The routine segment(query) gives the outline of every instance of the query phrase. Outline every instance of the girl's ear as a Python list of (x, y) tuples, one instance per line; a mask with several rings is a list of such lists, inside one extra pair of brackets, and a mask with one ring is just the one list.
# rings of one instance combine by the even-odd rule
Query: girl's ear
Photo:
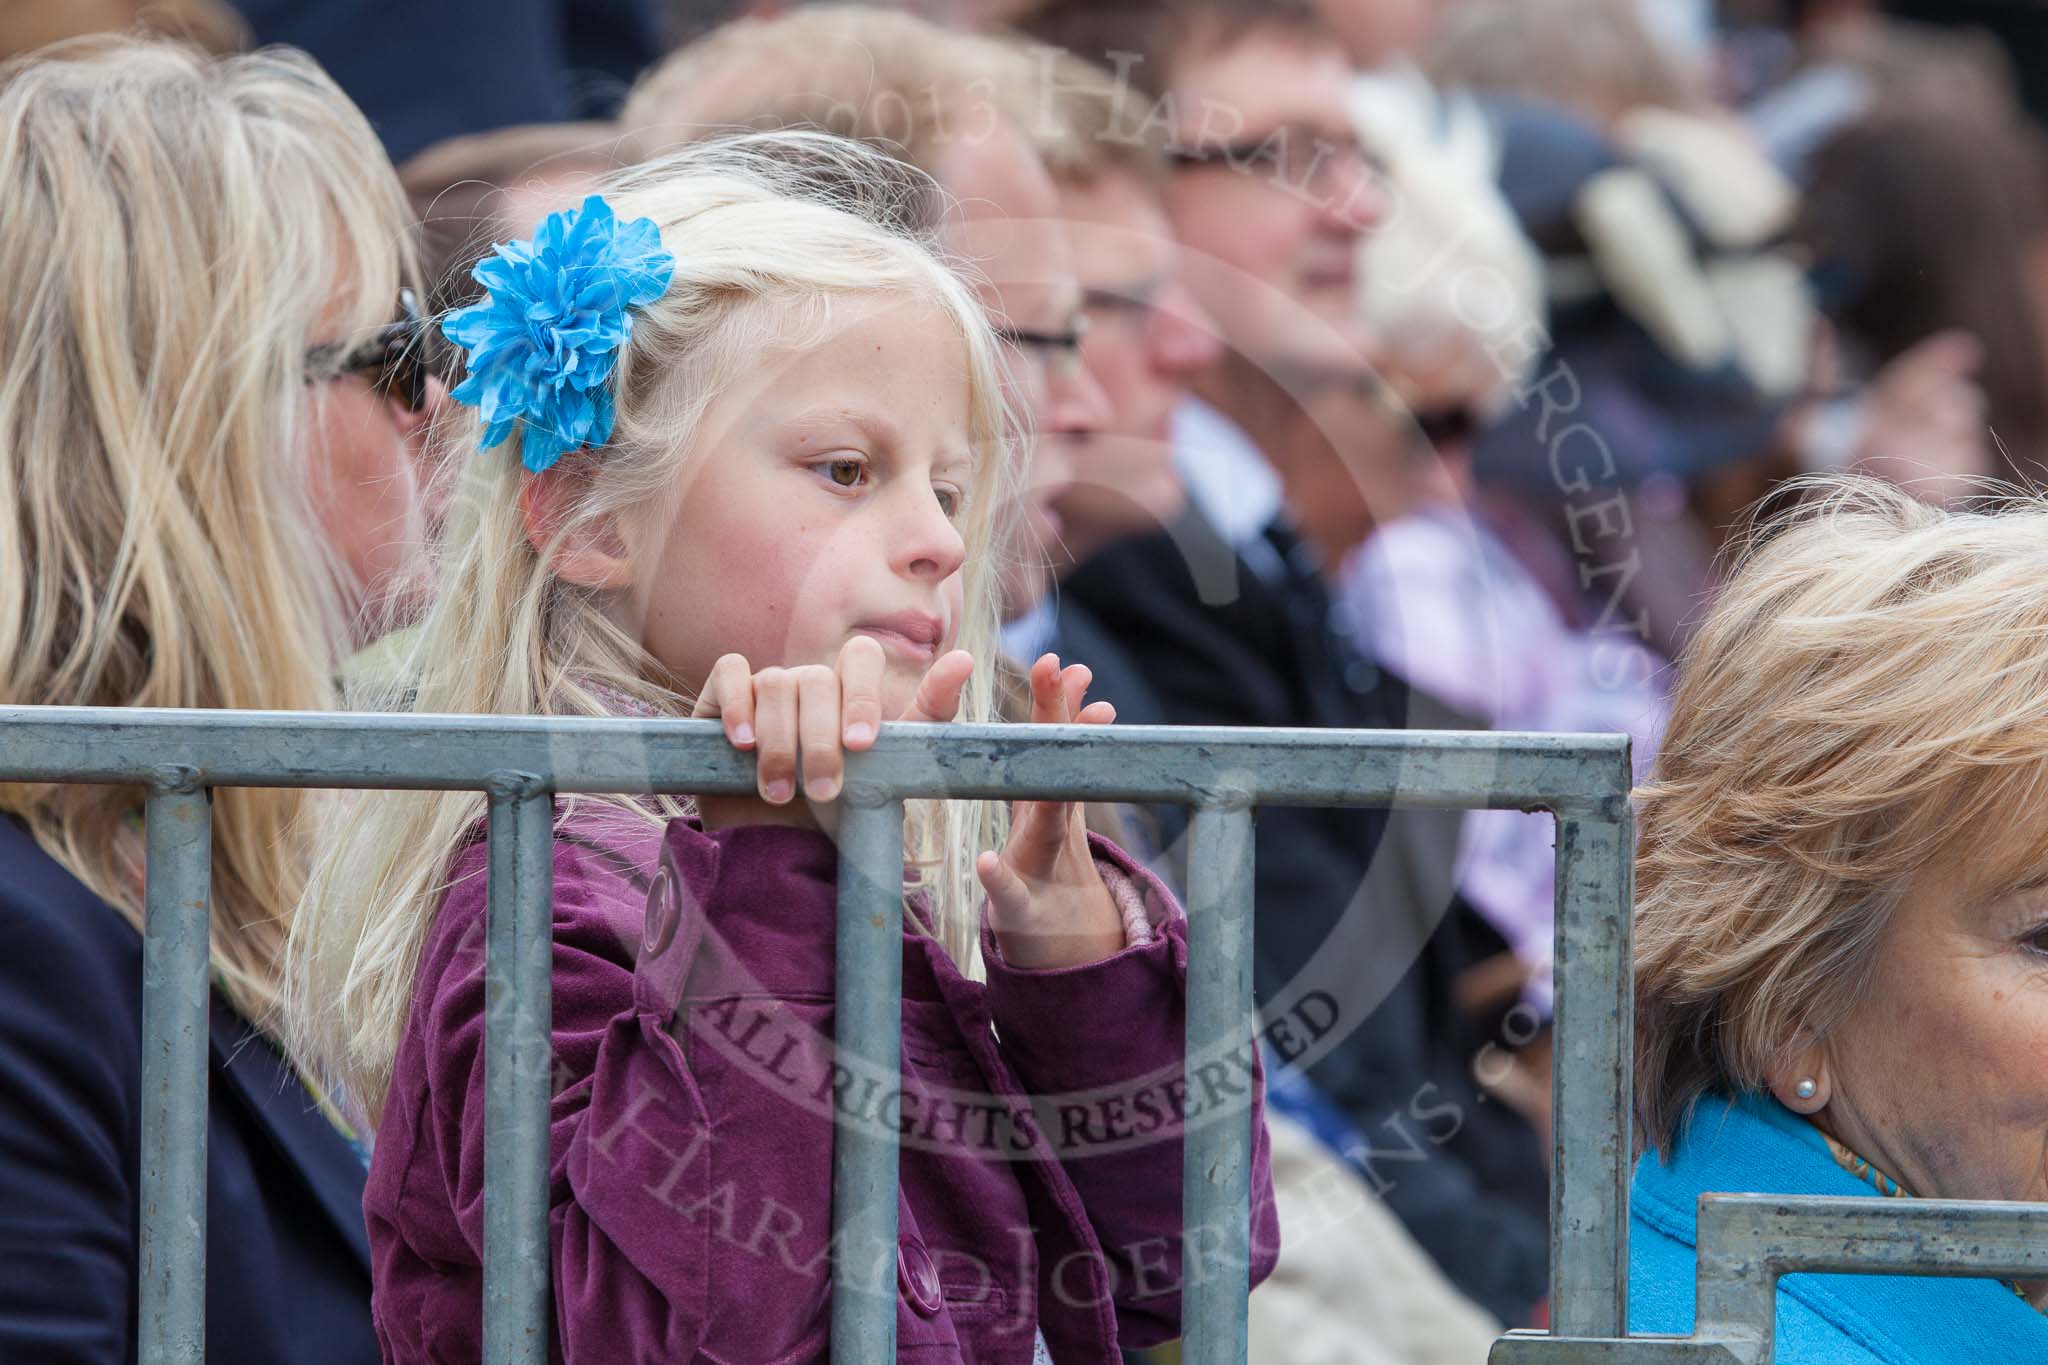
[(522, 478), (518, 494), (526, 538), (556, 576), (585, 588), (622, 589), (631, 583), (631, 561), (625, 542), (609, 518), (596, 520), (563, 534), (571, 504), (578, 491), (579, 475), (561, 462), (540, 473), (528, 473)]

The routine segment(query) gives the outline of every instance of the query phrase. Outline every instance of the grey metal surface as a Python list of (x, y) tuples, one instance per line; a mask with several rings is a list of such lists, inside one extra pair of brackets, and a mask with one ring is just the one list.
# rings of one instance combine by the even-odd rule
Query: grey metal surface
[[(953, 725), (891, 727), (870, 752), (849, 756), (843, 805), (837, 1045), (844, 1063), (899, 1074), (901, 800), (912, 797), (1077, 799), (1194, 804), (1188, 1024), (1190, 1062), (1249, 1031), (1251, 987), (1251, 803), (1552, 809), (1560, 813), (1559, 1043), (1601, 1063), (1575, 1076), (1559, 1065), (1558, 1117), (1612, 1131), (1601, 1103), (1626, 1102), (1627, 1070), (1609, 1064), (1627, 1052), (1626, 977), (1602, 967), (1626, 959), (1629, 871), (1627, 739), (1617, 736)], [(550, 813), (553, 792), (748, 792), (754, 787), (753, 757), (731, 751), (715, 722), (261, 713), (0, 707), (0, 780), (140, 782), (175, 764), (184, 810), (217, 785), (488, 790), (490, 831), (486, 1064), (486, 1358), (497, 1363), (545, 1360), (549, 1331), (547, 1215), (551, 868)], [(1184, 1210), (1204, 1273), (1184, 1294), (1187, 1361), (1245, 1359), (1251, 1130), (1245, 1115), (1193, 1126), (1186, 1140)], [(834, 1358), (867, 1362), (893, 1358), (898, 1135), (842, 1123), (834, 1149), (834, 1246), (867, 1246), (869, 1257), (835, 1260)], [(160, 1321), (199, 1323), (202, 1243), (158, 1215), (203, 1198), (205, 945), (203, 913), (196, 959), (182, 938), (183, 1019), (197, 990), (199, 1108), (185, 1111), (145, 1180), (145, 1239), (182, 1234), (181, 1250), (156, 1261), (154, 1300), (186, 1313)], [(1592, 1211), (1614, 1209), (1619, 1149), (1604, 1141), (1589, 1155), (1558, 1164), (1558, 1208), (1594, 1235), (1562, 1256), (1558, 1301), (1585, 1324), (1616, 1323), (1626, 1235)], [(166, 1005), (151, 1015), (151, 1048), (181, 1027)], [(845, 1289), (865, 1271), (868, 1292), (858, 1309)], [(198, 1347), (143, 1359), (199, 1360)]]
[[(1199, 804), (1221, 774), (1250, 787), (1260, 805), (1381, 805), (1544, 809), (1617, 818), (1627, 788), (1614, 778), (1627, 749), (1626, 737), (1463, 732), (1283, 730), (1220, 728), (891, 724), (870, 751), (849, 756), (847, 776), (897, 796)], [(264, 713), (0, 706), (0, 780), (126, 781), (162, 762), (195, 766), (207, 785), (477, 789), (497, 770), (531, 773), (553, 792), (744, 792), (753, 789), (753, 758), (719, 742), (715, 721)]]
[(1702, 1197), (1698, 1217), (1698, 1270), (1695, 1338), (1723, 1343), (1745, 1365), (1768, 1365), (1772, 1358), (1777, 1280), (1793, 1273), (1856, 1273), (2048, 1279), (2048, 1204), (1976, 1201), (1718, 1194)]
[(1515, 1331), (1496, 1343), (1488, 1359), (1496, 1365), (1772, 1365), (1777, 1282), (1783, 1275), (1799, 1273), (1907, 1274), (2048, 1279), (2048, 1205), (2004, 1202), (1709, 1193), (1699, 1205), (1695, 1330), (1689, 1337), (1575, 1338)]
[(157, 772), (145, 800), (146, 877), (143, 982), (140, 1263), (138, 1360), (144, 1365), (201, 1365), (204, 1359), (206, 1176), (206, 1118), (208, 1110), (209, 920), (211, 857), (211, 798), (189, 769), (169, 766)]
[[(900, 1084), (904, 805), (856, 782), (842, 792), (838, 835), (840, 855), (834, 981), (851, 986), (835, 988), (835, 1061), (857, 1077), (874, 1076), (889, 1090)], [(879, 1121), (887, 1106), (877, 1105), (873, 1122), (839, 1116), (834, 1127), (832, 1208), (833, 1236), (832, 1360), (854, 1365), (892, 1365), (896, 1358), (899, 1158), (897, 1128)]]
[(550, 1355), (549, 1120), (551, 1060), (552, 858), (552, 796), (528, 773), (498, 772), (487, 783), (488, 874), (486, 928), (483, 1323), (485, 1358), (497, 1365), (546, 1365)]
[(1508, 1333), (1494, 1343), (1488, 1358), (1490, 1365), (1740, 1365), (1739, 1359), (1724, 1345), (1676, 1337), (1588, 1338), (1557, 1337), (1538, 1331), (1523, 1329)]
[(1553, 1131), (1571, 1138), (1553, 1145), (1550, 1321), (1555, 1332), (1572, 1337), (1622, 1336), (1626, 1322), (1628, 1190), (1632, 1167), (1632, 980), (1633, 816), (1624, 808), (1614, 820), (1561, 816), (1556, 821), (1556, 887), (1553, 1097)]
[[(1182, 1315), (1184, 1365), (1228, 1365), (1246, 1360), (1248, 1331), (1251, 1103), (1248, 1097), (1189, 1123), (1184, 1136)], [(1249, 801), (1240, 794), (1235, 799), (1196, 807), (1190, 824), (1186, 1052), (1188, 1073), (1247, 1045), (1255, 1021), (1252, 968), (1252, 886), (1254, 847)]]

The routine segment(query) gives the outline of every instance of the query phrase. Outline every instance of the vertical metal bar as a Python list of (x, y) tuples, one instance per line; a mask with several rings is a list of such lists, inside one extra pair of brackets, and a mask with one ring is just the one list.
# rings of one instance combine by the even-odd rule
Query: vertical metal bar
[(500, 772), (488, 780), (488, 856), (486, 964), (484, 1255), (483, 1329), (484, 1359), (492, 1365), (545, 1365), (550, 1356), (549, 1124), (551, 1056), (552, 861), (552, 794), (532, 775)]
[[(1189, 1125), (1184, 1138), (1182, 1358), (1186, 1365), (1241, 1365), (1248, 1353), (1252, 1107), (1248, 1097), (1241, 1106), (1202, 1116)], [(1249, 805), (1243, 797), (1227, 797), (1195, 808), (1190, 827), (1186, 1053), (1189, 1078), (1199, 1062), (1220, 1060), (1238, 1047), (1252, 1045), (1253, 828)]]
[[(835, 951), (835, 1061), (856, 1077), (877, 1077), (886, 1088), (900, 1084), (902, 996), (903, 805), (849, 783), (840, 800), (840, 850)], [(899, 1134), (894, 1126), (878, 1121), (870, 1122), (842, 1113), (835, 1117), (831, 1210), (833, 1259), (831, 1359), (839, 1365), (892, 1365), (896, 1358), (896, 1265), (898, 1250)]]
[(1623, 801), (1617, 818), (1558, 817), (1556, 824), (1554, 1133), (1570, 1137), (1553, 1145), (1550, 1330), (1563, 1337), (1617, 1337), (1626, 1334), (1629, 1185), (1632, 1167), (1632, 1004), (1633, 816)]
[(193, 768), (160, 769), (145, 800), (146, 887), (143, 974), (139, 1355), (142, 1365), (201, 1365), (204, 1357), (206, 1174), (209, 1006), (209, 918), (212, 798)]

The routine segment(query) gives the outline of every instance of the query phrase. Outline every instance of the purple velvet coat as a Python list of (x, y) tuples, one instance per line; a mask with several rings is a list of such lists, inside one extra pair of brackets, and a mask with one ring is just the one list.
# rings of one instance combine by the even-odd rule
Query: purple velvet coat
[[(1178, 1335), (1181, 1279), (1228, 1273), (1212, 1243), (1191, 1237), (1182, 1270), (1180, 1124), (1253, 1098), (1253, 1283), (1270, 1272), (1278, 1245), (1257, 1055), (1248, 1035), (1240, 1055), (1182, 1082), (1186, 922), (1162, 885), (1105, 842), (1093, 852), (1141, 886), (1156, 936), (1087, 967), (1034, 972), (1007, 967), (984, 925), (989, 982), (968, 982), (931, 940), (906, 932), (901, 1087), (836, 1069), (832, 1048), (836, 849), (823, 834), (766, 826), (703, 832), (681, 820), (660, 830), (590, 808), (558, 824), (555, 852), (551, 1241), (556, 1359), (598, 1362), (787, 1362), (823, 1359), (829, 1347), (831, 1137), (834, 1121), (892, 1124), (903, 1137), (897, 1254), (861, 1273), (896, 1309), (899, 1360), (1028, 1365), (1037, 1328), (1057, 1361), (1117, 1365), (1120, 1350)], [(364, 1195), (375, 1274), (373, 1318), (389, 1362), (473, 1362), (481, 1357), (484, 848), (465, 849), (425, 948)]]

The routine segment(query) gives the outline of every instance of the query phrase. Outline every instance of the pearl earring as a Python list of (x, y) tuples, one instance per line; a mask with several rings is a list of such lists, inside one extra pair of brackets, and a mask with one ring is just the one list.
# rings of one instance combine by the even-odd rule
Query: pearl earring
[(1810, 1078), (1805, 1078), (1798, 1081), (1794, 1088), (1795, 1095), (1801, 1099), (1812, 1099), (1817, 1092), (1817, 1082)]

